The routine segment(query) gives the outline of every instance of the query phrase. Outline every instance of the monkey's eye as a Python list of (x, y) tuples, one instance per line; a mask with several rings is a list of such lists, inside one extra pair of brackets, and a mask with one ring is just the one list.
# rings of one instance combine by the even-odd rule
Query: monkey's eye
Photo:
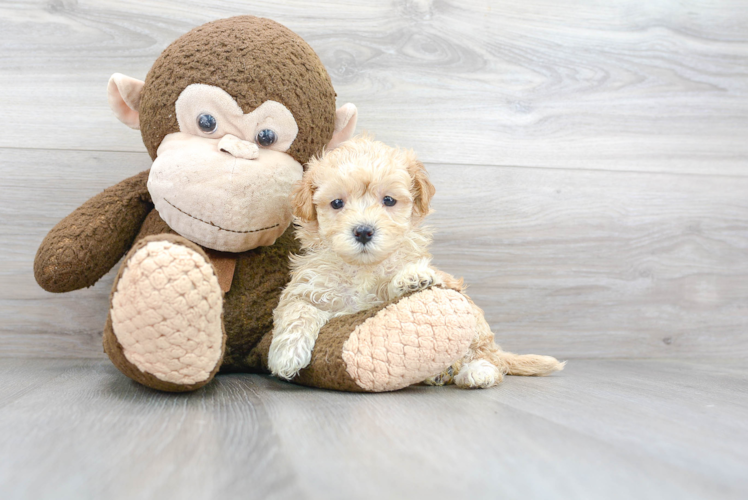
[(263, 129), (257, 134), (256, 141), (261, 146), (267, 147), (273, 144), (277, 141), (277, 135), (273, 130), (269, 129)]
[(212, 115), (203, 113), (197, 117), (197, 124), (201, 131), (208, 134), (212, 134), (217, 128), (217, 121)]
[(397, 202), (398, 201), (389, 196), (385, 196), (383, 199), (383, 203), (384, 205), (389, 207), (394, 206)]
[(344, 204), (344, 201), (341, 199), (336, 199), (331, 202), (331, 207), (336, 210), (343, 208)]

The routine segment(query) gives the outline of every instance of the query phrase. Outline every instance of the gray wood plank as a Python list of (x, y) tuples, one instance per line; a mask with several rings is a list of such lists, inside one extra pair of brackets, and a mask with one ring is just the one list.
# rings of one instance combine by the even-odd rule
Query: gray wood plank
[(374, 132), (385, 141), (416, 148), (429, 162), (748, 175), (748, 30), (748, 4), (739, 0), (677, 3), (665, 0), (600, 2), (493, 1), (415, 0), (376, 2), (330, 0), (320, 4), (296, 0), (269, 3), (208, 0), (151, 1), (145, 2), (36, 0), (4, 3), (0, 8), (0, 119), (5, 125), (0, 146), (10, 147), (144, 151), (138, 134), (119, 124), (108, 110), (105, 93), (106, 79), (117, 70), (142, 79), (159, 53), (176, 37), (194, 26), (221, 17), (248, 13), (275, 18), (304, 36), (319, 53), (334, 79), (340, 102), (352, 101), (360, 107), (360, 127)]
[[(738, 498), (745, 494), (748, 481), (743, 473), (748, 457), (742, 444), (748, 442), (746, 385), (748, 373), (742, 364), (726, 370), (721, 365), (679, 361), (639, 360), (575, 360), (564, 371), (549, 378), (510, 377), (499, 389), (465, 392), (454, 389), (412, 388), (410, 398), (400, 393), (361, 397), (348, 418), (338, 405), (349, 405), (346, 394), (329, 394), (338, 404), (316, 405), (311, 416), (308, 407), (319, 399), (316, 393), (298, 391), (305, 399), (289, 408), (289, 402), (276, 391), (268, 391), (270, 412), (283, 441), (295, 445), (297, 465), (313, 464), (310, 475), (321, 490), (334, 489), (342, 467), (353, 476), (363, 463), (375, 484), (390, 488), (382, 496), (396, 498), (470, 497), (503, 498)], [(368, 484), (355, 483), (341, 497), (367, 497)], [(320, 442), (308, 443), (298, 439), (299, 427), (304, 434), (320, 436)], [(397, 470), (405, 470), (408, 477), (392, 478)], [(418, 470), (418, 477), (408, 476)]]
[(149, 168), (150, 160), (145, 153), (102, 153), (82, 151), (19, 150), (3, 149), (0, 154), (0, 232), (3, 236), (0, 242), (0, 351), (5, 355), (21, 355), (35, 352), (44, 356), (102, 357), (101, 334), (108, 309), (108, 295), (113, 279), (114, 271), (91, 288), (66, 294), (51, 294), (41, 290), (33, 278), (33, 260), (39, 245), (48, 231), (60, 220), (93, 195), (127, 177)]
[(467, 280), (469, 293), (484, 310), (502, 345), (509, 350), (551, 353), (562, 357), (659, 356), (748, 356), (748, 185), (743, 178), (568, 170), (428, 165), (437, 189), (431, 223), (437, 232), (434, 246), (435, 264)]
[(206, 389), (183, 395), (158, 393), (136, 385), (101, 360), (30, 360), (23, 365), (0, 358), (0, 392), (19, 379), (55, 372), (58, 376), (0, 407), (0, 497), (5, 498), (326, 498), (545, 498), (685, 498), (744, 498), (748, 491), (748, 480), (742, 472), (748, 465), (748, 400), (745, 389), (748, 373), (745, 364), (701, 361), (625, 360), (575, 360), (565, 371), (546, 378), (509, 377), (500, 387), (483, 391), (463, 391), (453, 388), (416, 387), (395, 393), (374, 395), (338, 393), (297, 387), (271, 378), (248, 375), (221, 375)]
[(66, 370), (73, 366), (88, 366), (85, 361), (78, 362), (62, 359), (47, 359), (41, 362), (30, 359), (16, 358), (3, 358), (0, 362), (0, 409), (28, 393), (60, 376)]
[[(264, 411), (262, 402), (249, 391), (227, 379), (197, 393), (184, 396), (159, 393), (135, 384), (104, 362), (79, 360), (57, 369), (60, 376), (0, 409), (0, 495), (4, 498), (64, 499), (99, 498), (218, 498), (230, 493), (233, 498), (307, 498), (284, 456), (293, 449), (282, 450), (271, 430), (272, 425)], [(18, 370), (26, 377), (39, 369), (49, 370), (47, 359), (33, 368)], [(3, 375), (1, 384), (8, 383)]]
[[(437, 232), (433, 249), (436, 265), (467, 280), (470, 295), (483, 307), (500, 343), (508, 350), (554, 354), (561, 357), (731, 357), (748, 355), (748, 180), (742, 177), (680, 175), (428, 164), (437, 192), (430, 224)], [(148, 167), (147, 154), (121, 153), (0, 149), (0, 222), (0, 310), (0, 353), (7, 356), (102, 357), (100, 335), (106, 314), (112, 274), (91, 289), (60, 295), (43, 292), (33, 280), (32, 263), (36, 248), (51, 227), (81, 203), (105, 187)]]
[(486, 393), (491, 399), (565, 426), (585, 435), (594, 437), (631, 452), (655, 455), (664, 462), (715, 479), (719, 477), (724, 489), (714, 489), (715, 496), (737, 493), (729, 484), (748, 486), (745, 463), (748, 458), (748, 449), (734, 444), (748, 442), (748, 421), (743, 417), (748, 411), (748, 368), (743, 360), (698, 361), (662, 360), (582, 360), (570, 362), (572, 366), (581, 362), (580, 370), (554, 381), (557, 385), (550, 387), (535, 379), (524, 382), (523, 390), (504, 395), (496, 391)]

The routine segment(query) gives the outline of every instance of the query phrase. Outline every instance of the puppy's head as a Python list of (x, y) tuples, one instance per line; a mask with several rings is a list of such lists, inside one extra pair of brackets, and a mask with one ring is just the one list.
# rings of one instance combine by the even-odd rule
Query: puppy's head
[(430, 201), (435, 191), (422, 164), (412, 151), (393, 148), (365, 136), (359, 136), (318, 158), (312, 159), (301, 182), (293, 193), (294, 211), (302, 226), (301, 237), (303, 246), (326, 245), (345, 261), (354, 264), (375, 264), (381, 262), (403, 245), (408, 243), (408, 235), (429, 212)]

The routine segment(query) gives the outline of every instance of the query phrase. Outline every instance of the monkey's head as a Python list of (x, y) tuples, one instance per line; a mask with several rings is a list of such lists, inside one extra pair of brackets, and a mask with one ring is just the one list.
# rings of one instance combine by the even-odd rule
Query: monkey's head
[(356, 121), (356, 108), (351, 103), (335, 110), (335, 94), (329, 76), (317, 55), (299, 36), (276, 22), (251, 16), (241, 16), (209, 23), (194, 29), (173, 42), (155, 62), (144, 82), (119, 74), (113, 75), (108, 84), (109, 103), (118, 118), (132, 128), (139, 129), (153, 162), (147, 187), (159, 214), (170, 227), (183, 236), (203, 246), (221, 251), (238, 252), (273, 243), (290, 225), (292, 210), (289, 197), (295, 182), (301, 179), (304, 163), (325, 148), (331, 149), (353, 135)]

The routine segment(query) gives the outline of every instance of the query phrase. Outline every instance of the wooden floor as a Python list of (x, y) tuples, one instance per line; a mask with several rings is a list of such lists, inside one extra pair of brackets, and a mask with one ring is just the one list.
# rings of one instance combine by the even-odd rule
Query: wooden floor
[(93, 360), (38, 360), (0, 359), (0, 498), (108, 499), (157, 499), (282, 498), (295, 499), (453, 499), (457, 498), (594, 499), (739, 499), (748, 497), (748, 369), (744, 362), (708, 362), (665, 360), (574, 360), (565, 371), (547, 378), (508, 377), (501, 387), (480, 391), (463, 391), (453, 388), (415, 387), (389, 394), (345, 394), (299, 387), (258, 375), (221, 375), (207, 388), (185, 395), (168, 395), (143, 388), (120, 374), (108, 362)]

